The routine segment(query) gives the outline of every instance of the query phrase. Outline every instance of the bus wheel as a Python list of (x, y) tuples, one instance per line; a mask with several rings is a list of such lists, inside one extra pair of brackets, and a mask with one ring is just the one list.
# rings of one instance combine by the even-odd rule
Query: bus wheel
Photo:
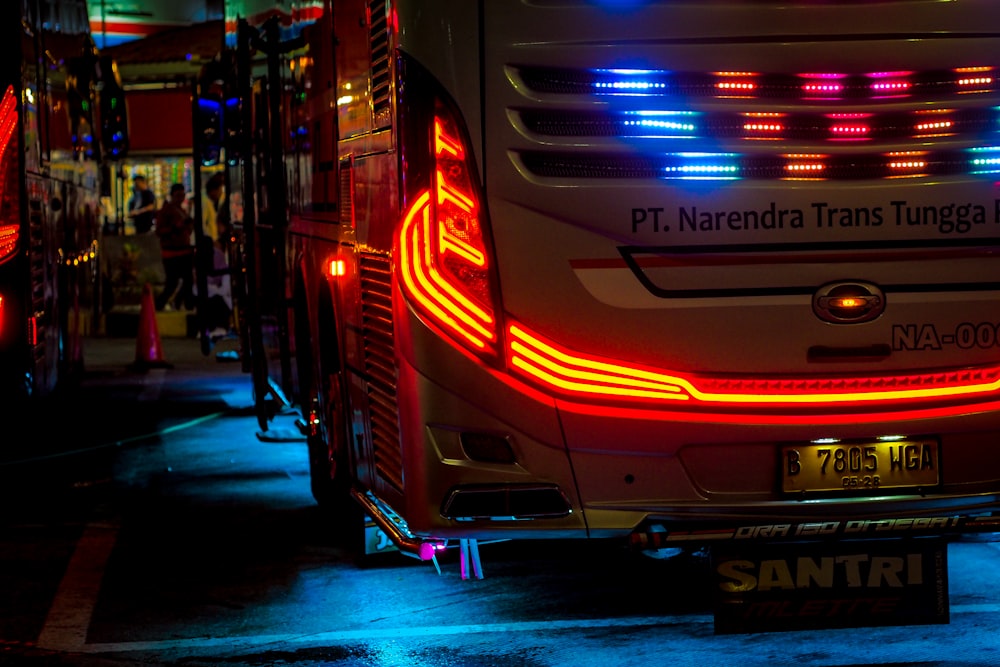
[(311, 392), (310, 408), (307, 417), (308, 429), (307, 436), (311, 489), (314, 498), (323, 509), (338, 510), (348, 504), (351, 479), (347, 453), (348, 449), (346, 412), (340, 373), (328, 375), (325, 387), (314, 387), (315, 391)]

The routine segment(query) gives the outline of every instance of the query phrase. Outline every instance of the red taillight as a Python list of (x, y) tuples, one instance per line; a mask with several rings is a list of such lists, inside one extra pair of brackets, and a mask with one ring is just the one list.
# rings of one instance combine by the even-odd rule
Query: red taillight
[(16, 224), (0, 224), (0, 263), (10, 258), (16, 250), (18, 244), (19, 234), (19, 226)]
[(545, 339), (521, 325), (511, 322), (508, 326), (508, 366), (558, 394), (581, 399), (649, 401), (710, 406), (774, 407), (848, 405), (893, 405), (933, 399), (995, 400), (1000, 393), (1000, 365), (956, 371), (859, 377), (807, 378), (719, 378), (680, 374), (578, 352)]
[[(12, 142), (18, 121), (18, 115), (13, 86), (8, 86), (0, 102), (0, 174), (10, 174), (12, 169), (17, 169), (17, 140)], [(18, 246), (19, 236), (19, 222), (11, 224), (0, 224), (0, 263), (4, 262), (14, 254)], [(4, 199), (5, 195), (17, 197), (17, 192), (7, 193), (5, 186), (8, 179), (0, 177), (0, 202)]]
[(406, 293), (421, 310), (465, 346), (477, 352), (494, 353), (498, 338), (496, 317), (492, 305), (489, 256), (478, 195), (471, 178), (465, 147), (457, 127), (446, 113), (439, 111), (434, 120), (432, 167), (429, 187), (415, 197), (406, 212), (399, 230), (398, 249), (400, 276)]

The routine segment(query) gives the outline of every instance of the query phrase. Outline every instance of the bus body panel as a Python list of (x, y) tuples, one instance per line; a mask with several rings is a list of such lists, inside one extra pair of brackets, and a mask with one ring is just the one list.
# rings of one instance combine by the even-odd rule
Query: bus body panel
[[(937, 528), (939, 516), (972, 519), (1000, 508), (1000, 317), (1000, 194), (995, 181), (1000, 32), (992, 30), (1000, 12), (989, 0), (962, 2), (808, 3), (682, 2), (605, 3), (568, 1), (401, 2), (339, 2), (331, 24), (336, 41), (337, 132), (317, 130), (312, 117), (300, 118), (317, 142), (336, 135), (337, 198), (326, 174), (322, 205), (337, 200), (337, 216), (314, 210), (304, 194), (289, 211), (292, 260), (286, 302), (305, 294), (310, 322), (295, 342), (343, 373), (353, 491), (399, 513), (413, 538), (618, 537), (660, 525), (666, 532), (786, 522), (917, 520)], [(497, 337), (477, 352), (407, 280), (416, 250), (404, 232), (434, 199), (424, 183), (447, 183), (460, 170), (432, 175), (425, 155), (440, 146), (467, 155), (468, 190), (435, 192), (478, 211)], [(859, 487), (846, 459), (845, 488), (797, 492), (783, 486), (798, 449), (817, 455), (884, 456), (883, 465), (904, 466), (895, 442), (940, 476), (897, 488)], [(314, 195), (328, 146), (312, 148), (311, 189), (290, 169), (290, 191)], [(333, 259), (345, 262), (341, 274), (328, 273)], [(479, 258), (471, 241), (464, 256)]]

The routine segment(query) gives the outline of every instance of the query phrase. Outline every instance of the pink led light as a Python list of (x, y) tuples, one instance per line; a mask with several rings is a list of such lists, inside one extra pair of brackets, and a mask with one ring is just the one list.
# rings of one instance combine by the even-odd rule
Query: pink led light
[(843, 91), (843, 85), (835, 83), (809, 83), (803, 85), (802, 90), (807, 93), (835, 94)]
[(910, 83), (903, 81), (891, 81), (889, 82), (876, 82), (871, 85), (871, 89), (876, 92), (900, 92), (910, 89)]
[(830, 130), (833, 134), (839, 136), (862, 136), (867, 134), (871, 129), (865, 125), (835, 125), (830, 128)]

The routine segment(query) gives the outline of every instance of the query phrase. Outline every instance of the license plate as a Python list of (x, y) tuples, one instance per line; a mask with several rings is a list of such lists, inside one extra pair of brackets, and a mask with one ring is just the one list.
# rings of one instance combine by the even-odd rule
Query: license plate
[(940, 481), (939, 445), (934, 439), (855, 443), (812, 443), (781, 447), (782, 492), (876, 491), (887, 489), (934, 486)]

